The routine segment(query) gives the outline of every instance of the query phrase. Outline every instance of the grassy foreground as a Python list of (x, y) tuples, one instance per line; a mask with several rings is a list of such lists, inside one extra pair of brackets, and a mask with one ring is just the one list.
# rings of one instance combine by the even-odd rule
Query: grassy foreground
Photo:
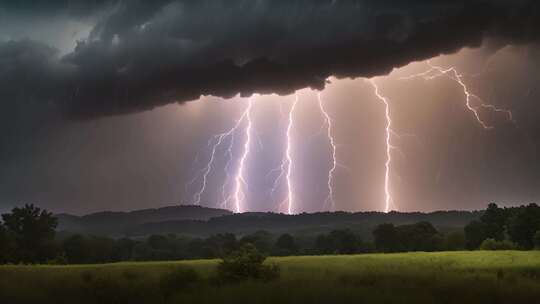
[[(278, 264), (281, 268), (281, 278), (270, 283), (250, 281), (241, 283), (218, 283), (212, 280), (218, 260), (181, 261), (177, 262), (121, 263), (99, 265), (47, 266), (0, 266), (0, 303), (236, 303), (354, 303), (447, 303), (538, 303), (540, 299), (540, 251), (521, 252), (517, 251), (478, 251), (472, 252), (411, 253), (399, 254), (374, 254), (343, 256), (322, 256), (269, 258), (266, 262)], [(179, 267), (193, 267), (202, 278), (190, 285), (173, 290), (164, 290), (160, 281), (161, 277)]]

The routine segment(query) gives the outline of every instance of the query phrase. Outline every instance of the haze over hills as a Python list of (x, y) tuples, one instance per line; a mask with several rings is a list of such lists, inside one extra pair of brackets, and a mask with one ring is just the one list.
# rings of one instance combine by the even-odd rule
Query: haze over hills
[(239, 235), (244, 235), (260, 230), (265, 230), (272, 233), (315, 234), (327, 232), (339, 228), (349, 228), (367, 237), (371, 237), (371, 230), (380, 223), (391, 223), (398, 225), (415, 223), (421, 221), (428, 221), (441, 230), (449, 230), (461, 228), (481, 215), (483, 211), (439, 211), (428, 213), (414, 212), (410, 213), (392, 212), (388, 213), (376, 212), (359, 212), (355, 213), (341, 212), (304, 213), (296, 215), (290, 215), (271, 213), (259, 213), (253, 212), (234, 215), (231, 211), (197, 206), (172, 206), (157, 209), (147, 209), (128, 212), (100, 212), (82, 216), (77, 216), (66, 214), (58, 214), (59, 223), (58, 230), (68, 233), (80, 233), (120, 237), (124, 236), (135, 237), (144, 236), (152, 234), (163, 234), (172, 233), (176, 234), (203, 237), (220, 233), (233, 233)]
[(188, 205), (182, 205), (178, 206), (171, 206), (154, 209), (148, 209), (136, 210), (128, 212), (116, 212), (106, 211), (94, 213), (82, 216), (77, 216), (65, 213), (56, 215), (59, 220), (58, 231), (67, 231), (75, 233), (85, 233), (107, 235), (123, 235), (125, 231), (132, 229), (138, 225), (155, 222), (156, 223), (168, 221), (197, 220), (207, 220), (214, 217), (233, 214), (227, 210)]

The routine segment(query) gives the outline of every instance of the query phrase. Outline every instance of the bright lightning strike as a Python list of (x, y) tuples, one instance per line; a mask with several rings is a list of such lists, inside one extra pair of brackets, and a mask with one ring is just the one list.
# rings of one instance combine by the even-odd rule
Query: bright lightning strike
[[(278, 190), (280, 186), (281, 181), (286, 174), (289, 163), (285, 150), (280, 163), (277, 167), (271, 170), (267, 175), (267, 177), (273, 176), (277, 172), (279, 173), (273, 181), (272, 186), (270, 190), (270, 196), (273, 200), (275, 198), (275, 194)], [(282, 103), (280, 103), (279, 108), (280, 116), (285, 118), (285, 113)], [(287, 201), (287, 197), (278, 207), (278, 210), (283, 210), (286, 208), (285, 205)], [(289, 126), (291, 123), (290, 116), (287, 112), (287, 130), (289, 130)], [(291, 143), (286, 135), (285, 145), (286, 147)], [(289, 113), (293, 108), (292, 104), (289, 109)]]
[(228, 134), (229, 132), (224, 133), (214, 136), (209, 142), (209, 146), (213, 139), (215, 142), (212, 147), (210, 159), (205, 167), (202, 171), (202, 184), (199, 190), (194, 195), (193, 200), (193, 204), (199, 205), (201, 200), (201, 196), (205, 190), (207, 185), (207, 180), (208, 176), (212, 169), (215, 159), (216, 150), (221, 144), (223, 140)]
[(385, 106), (385, 116), (386, 120), (385, 133), (386, 151), (385, 172), (384, 186), (385, 198), (385, 203), (384, 212), (387, 213), (390, 211), (390, 205), (394, 202), (389, 188), (392, 157), (391, 151), (393, 147), (391, 143), (392, 126), (392, 122), (389, 105), (387, 98), (381, 95), (379, 91), (379, 88), (373, 79), (369, 79), (368, 81), (372, 86), (374, 88), (374, 92), (377, 97)]
[[(231, 134), (231, 139), (227, 148), (226, 154), (227, 156), (227, 160), (224, 169), (225, 175), (226, 173), (225, 181), (222, 186), (222, 203), (220, 204), (221, 208), (227, 209), (229, 205), (230, 204), (228, 204), (232, 197), (232, 195), (226, 195), (227, 190), (227, 186), (229, 183), (230, 178), (229, 169), (233, 158), (233, 154), (232, 152), (234, 145), (234, 131), (232, 135)], [(245, 110), (243, 115), (247, 115), (247, 112), (246, 114)], [(244, 119), (240, 120), (238, 121), (240, 122)]]
[(294, 197), (292, 181), (292, 169), (293, 165), (292, 152), (292, 143), (291, 134), (293, 126), (294, 118), (294, 114), (299, 98), (296, 93), (295, 98), (293, 103), (289, 112), (288, 119), (288, 124), (286, 134), (287, 140), (286, 153), (285, 153), (287, 161), (287, 171), (286, 175), (287, 191), (287, 214), (293, 214)]
[(208, 146), (211, 147), (210, 158), (204, 168), (199, 171), (199, 175), (195, 176), (191, 181), (186, 184), (186, 187), (194, 183), (198, 179), (202, 177), (202, 181), (201, 186), (197, 192), (193, 196), (193, 205), (199, 205), (200, 203), (202, 194), (206, 191), (208, 177), (212, 170), (216, 159), (216, 153), (219, 147), (230, 138), (229, 143), (226, 150), (227, 160), (224, 171), (227, 175), (225, 182), (222, 186), (222, 193), (223, 201), (221, 204), (222, 207), (226, 207), (231, 198), (225, 195), (226, 189), (228, 184), (229, 176), (228, 170), (233, 157), (232, 152), (234, 144), (234, 137), (236, 132), (240, 127), (248, 115), (252, 101), (248, 100), (248, 107), (243, 112), (232, 128), (225, 132), (214, 135), (208, 142)]
[(248, 102), (248, 106), (245, 112), (245, 117), (247, 121), (247, 126), (245, 130), (245, 140), (242, 154), (240, 159), (238, 168), (237, 173), (235, 179), (235, 189), (234, 196), (235, 208), (235, 212), (239, 213), (242, 212), (242, 203), (246, 197), (244, 190), (247, 186), (247, 183), (245, 179), (245, 162), (250, 152), (251, 141), (252, 123), (251, 113), (253, 102), (252, 98), (249, 98)]
[[(422, 78), (426, 80), (431, 80), (440, 77), (445, 76), (459, 84), (462, 87), (466, 100), (465, 104), (468, 110), (473, 113), (474, 116), (478, 123), (486, 130), (493, 129), (493, 125), (488, 125), (481, 117), (479, 111), (480, 107), (490, 110), (494, 112), (498, 112), (506, 114), (508, 120), (515, 123), (512, 112), (508, 110), (499, 108), (493, 105), (485, 103), (480, 97), (470, 92), (467, 86), (463, 80), (463, 75), (459, 73), (455, 67), (445, 68), (433, 65), (430, 61), (426, 61), (430, 68), (430, 69), (424, 72), (400, 78), (403, 80), (409, 80), (415, 78)], [(479, 104), (478, 106), (473, 105), (472, 99), (478, 100)]]
[(336, 169), (338, 165), (336, 154), (336, 145), (334, 139), (332, 135), (332, 121), (329, 115), (326, 111), (324, 107), (322, 98), (319, 92), (317, 96), (320, 110), (324, 117), (324, 124), (326, 127), (327, 134), (330, 146), (331, 146), (332, 162), (332, 166), (328, 172), (327, 186), (328, 188), (328, 195), (325, 201), (325, 206), (329, 207), (330, 211), (335, 211), (335, 205), (333, 189), (334, 175)]
[[(280, 172), (273, 183), (270, 194), (273, 199), (274, 195), (278, 188), (281, 180), (284, 178), (286, 179), (287, 194), (285, 198), (278, 207), (279, 210), (284, 210), (288, 214), (293, 214), (294, 198), (292, 179), (292, 169), (293, 165), (292, 150), (292, 140), (291, 135), (294, 123), (294, 114), (299, 98), (297, 93), (293, 102), (289, 109), (287, 116), (286, 142), (285, 145), (286, 147), (284, 155), (279, 166), (269, 172), (268, 176), (272, 175), (275, 172)], [(280, 114), (284, 114), (280, 104)]]

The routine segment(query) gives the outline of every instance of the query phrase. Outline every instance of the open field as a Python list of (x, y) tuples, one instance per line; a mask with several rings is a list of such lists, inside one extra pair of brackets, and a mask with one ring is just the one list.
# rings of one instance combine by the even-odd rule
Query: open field
[[(0, 303), (7, 303), (324, 303), (415, 303), (539, 303), (540, 299), (540, 251), (477, 251), (471, 252), (410, 253), (398, 254), (373, 254), (342, 256), (322, 256), (269, 258), (266, 262), (278, 264), (281, 268), (281, 278), (271, 282), (250, 281), (241, 283), (219, 283), (214, 280), (217, 260), (182, 261), (178, 262), (120, 263), (100, 265), (48, 266), (0, 266)], [(163, 284), (161, 277), (180, 267), (192, 267), (201, 277), (194, 283), (179, 282), (178, 288)]]

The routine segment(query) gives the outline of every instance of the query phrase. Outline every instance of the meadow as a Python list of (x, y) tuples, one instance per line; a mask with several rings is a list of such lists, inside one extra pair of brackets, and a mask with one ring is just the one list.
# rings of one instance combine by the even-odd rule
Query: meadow
[[(162, 262), (126, 262), (110, 264), (56, 266), (36, 265), (32, 266), (14, 265), (0, 266), (0, 303), (210, 303), (422, 303), (540, 303), (540, 251), (472, 251), (466, 252), (409, 253), (313, 256), (268, 258), (265, 263), (275, 263), (282, 269), (280, 278), (270, 282), (257, 281), (231, 282), (222, 282), (215, 280), (217, 260), (205, 260)], [(193, 269), (198, 275), (194, 278), (175, 277), (169, 275), (184, 269)]]

